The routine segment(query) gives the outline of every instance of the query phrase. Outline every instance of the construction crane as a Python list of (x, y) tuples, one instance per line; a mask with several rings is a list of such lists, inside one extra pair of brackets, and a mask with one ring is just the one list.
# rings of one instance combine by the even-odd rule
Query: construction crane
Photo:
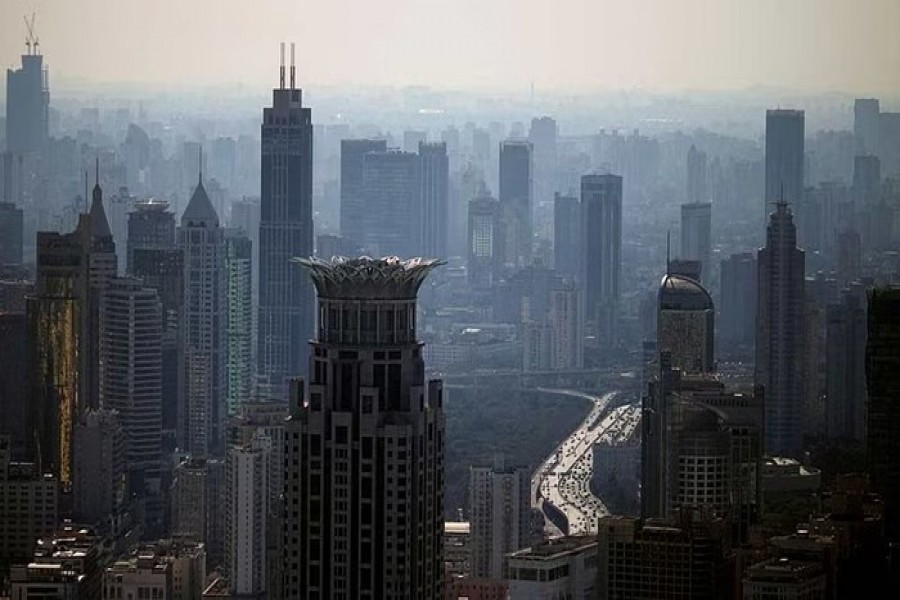
[(34, 54), (38, 54), (39, 44), (39, 40), (35, 32), (35, 20), (36, 16), (33, 12), (29, 21), (27, 15), (23, 17), (27, 30), (26, 41), (26, 47), (29, 55)]

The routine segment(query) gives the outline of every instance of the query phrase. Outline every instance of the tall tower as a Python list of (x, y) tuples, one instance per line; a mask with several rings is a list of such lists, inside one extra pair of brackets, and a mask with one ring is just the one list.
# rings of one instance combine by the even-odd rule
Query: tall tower
[(309, 271), (320, 295), (317, 339), (311, 342), (310, 381), (307, 391), (302, 380), (295, 381), (285, 433), (284, 598), (411, 598), (436, 600), (441, 597), (442, 577), (444, 427), (442, 383), (438, 380), (426, 381), (421, 342), (416, 337), (416, 295), (422, 282), (438, 261), (419, 259), (295, 259)]
[(500, 144), (499, 173), (499, 199), (503, 217), (503, 226), (505, 242), (504, 256), (505, 266), (515, 268), (527, 266), (531, 263), (533, 226), (532, 222), (533, 180), (532, 147), (530, 142), (514, 140), (507, 140)]
[(427, 143), (421, 142), (418, 147), (420, 165), (420, 179), (421, 189), (417, 214), (419, 236), (417, 252), (424, 256), (444, 258), (448, 252), (447, 242), (449, 222), (449, 162), (446, 143), (442, 142)]
[(554, 268), (558, 275), (567, 277), (573, 280), (580, 280), (581, 276), (579, 265), (581, 264), (579, 255), (581, 231), (580, 222), (580, 208), (578, 198), (573, 196), (564, 196), (557, 193), (554, 198)]
[(131, 492), (143, 497), (146, 492), (158, 494), (162, 452), (161, 441), (162, 415), (162, 318), (159, 297), (155, 289), (145, 287), (140, 280), (129, 278), (114, 278), (104, 292), (100, 314), (101, 329), (99, 353), (100, 359), (100, 403), (103, 408), (117, 411), (119, 422), (125, 433), (126, 464), (131, 484)]
[(363, 188), (365, 197), (363, 245), (368, 253), (376, 256), (399, 255), (416, 255), (421, 237), (419, 232), (421, 199), (421, 165), (417, 154), (392, 150), (379, 153), (367, 153), (363, 160)]
[(618, 305), (620, 297), (622, 231), (622, 176), (607, 174), (603, 175), (586, 175), (581, 178), (581, 240), (582, 282), (585, 292), (585, 320), (593, 324), (594, 331), (600, 334), (602, 342), (610, 341), (614, 336)]
[(805, 116), (803, 110), (790, 110), (776, 109), (766, 111), (765, 170), (765, 212), (768, 213), (768, 203), (784, 200), (795, 202), (801, 201), (804, 187), (804, 126)]
[(778, 202), (767, 229), (766, 246), (758, 251), (758, 289), (755, 376), (756, 384), (765, 387), (765, 452), (772, 454), (798, 455), (802, 448), (802, 373), (804, 345), (805, 297), (805, 253), (797, 248), (795, 227), (788, 203)]
[(48, 136), (49, 110), (49, 90), (47, 82), (47, 74), (43, 65), (43, 57), (39, 50), (39, 43), (34, 33), (34, 16), (28, 24), (27, 53), (21, 56), (21, 68), (17, 70), (7, 69), (6, 134), (6, 149), (14, 154), (21, 155), (42, 150)]
[(227, 324), (227, 308), (224, 235), (217, 216), (203, 186), (201, 178), (182, 216), (181, 226), (178, 231), (178, 243), (183, 253), (184, 275), (184, 298), (182, 316), (183, 348), (179, 424), (181, 447), (199, 458), (219, 454), (224, 436), (222, 428), (226, 410), (225, 328)]
[(707, 156), (705, 152), (699, 150), (692, 144), (687, 155), (687, 200), (688, 204), (704, 203), (709, 201), (708, 189), (707, 182), (708, 178), (707, 163)]
[(691, 373), (711, 373), (714, 369), (714, 321), (715, 309), (713, 301), (707, 290), (697, 281), (686, 276), (674, 273), (667, 273), (663, 278), (659, 289), (658, 304), (657, 352), (669, 352), (672, 367)]
[(251, 399), (252, 390), (252, 241), (240, 230), (228, 229), (225, 236), (226, 254), (227, 299), (228, 306), (226, 346), (227, 400), (227, 413), (229, 417), (237, 415), (241, 404)]
[[(23, 237), (24, 211), (13, 203), (0, 201), (0, 265), (20, 265), (23, 261)], [(0, 191), (0, 199), (4, 193)]]
[(129, 274), (134, 274), (134, 255), (137, 250), (146, 249), (173, 249), (176, 245), (176, 226), (174, 213), (170, 212), (168, 202), (154, 199), (148, 199), (136, 202), (134, 206), (135, 210), (128, 215), (127, 232), (127, 250), (126, 269)]
[(710, 202), (700, 203), (682, 204), (681, 209), (681, 259), (701, 262), (701, 280), (708, 282), (711, 275), (711, 222), (712, 206)]
[(261, 203), (259, 245), (258, 383), (260, 396), (286, 401), (288, 380), (305, 372), (307, 352), (306, 342), (310, 339), (313, 327), (314, 299), (311, 283), (289, 264), (290, 257), (312, 255), (314, 242), (312, 210), (313, 138), (311, 110), (302, 105), (302, 90), (295, 87), (295, 68), (293, 64), (293, 46), (289, 88), (285, 84), (283, 45), (280, 87), (273, 91), (273, 104), (263, 110), (261, 164)]
[(469, 284), (473, 289), (486, 290), (490, 289), (499, 278), (502, 256), (501, 211), (498, 201), (490, 197), (482, 197), (470, 200), (468, 204), (468, 228), (467, 271)]
[(367, 203), (363, 181), (365, 155), (371, 152), (383, 152), (387, 150), (386, 140), (368, 139), (357, 140), (342, 140), (340, 164), (341, 175), (340, 200), (340, 228), (341, 236), (358, 245), (362, 245), (364, 238)]

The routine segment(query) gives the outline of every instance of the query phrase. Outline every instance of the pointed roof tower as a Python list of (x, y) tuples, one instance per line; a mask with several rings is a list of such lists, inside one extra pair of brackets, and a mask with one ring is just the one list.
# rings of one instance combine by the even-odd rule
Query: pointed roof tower
[(182, 216), (182, 226), (188, 226), (219, 227), (219, 220), (215, 210), (206, 192), (202, 182), (202, 149), (201, 147), (198, 174), (198, 183)]
[(102, 199), (102, 190), (99, 184), (99, 158), (97, 158), (95, 165), (95, 185), (93, 189), (91, 205), (89, 211), (91, 226), (91, 235), (93, 239), (102, 238), (111, 238), (112, 236)]

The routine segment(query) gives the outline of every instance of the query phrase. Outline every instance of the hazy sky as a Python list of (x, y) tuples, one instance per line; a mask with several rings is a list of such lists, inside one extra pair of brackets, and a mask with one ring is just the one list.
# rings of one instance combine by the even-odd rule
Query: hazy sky
[(236, 82), (269, 86), (277, 81), (278, 42), (297, 41), (299, 81), (305, 86), (320, 84), (372, 84), (525, 89), (532, 81), (538, 89), (586, 90), (615, 88), (656, 90), (731, 89), (760, 85), (794, 88), (800, 91), (836, 90), (859, 93), (900, 93), (900, 0), (4, 0), (0, 0), (0, 63), (12, 67), (24, 49), (25, 28), (22, 16), (36, 10), (38, 34), (54, 78), (175, 84)]

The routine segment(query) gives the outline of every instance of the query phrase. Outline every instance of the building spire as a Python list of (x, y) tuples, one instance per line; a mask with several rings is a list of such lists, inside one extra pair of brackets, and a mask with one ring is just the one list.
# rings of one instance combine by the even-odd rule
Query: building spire
[(102, 190), (99, 184), (99, 157), (95, 157), (95, 185), (93, 189), (93, 202), (102, 202)]
[(666, 257), (666, 276), (670, 275), (670, 232), (671, 231), (667, 230), (667, 234)]
[(198, 185), (202, 185), (202, 143), (199, 147), (198, 156)]
[(295, 43), (292, 42), (290, 46), (291, 57), (290, 68), (290, 89), (293, 90), (295, 89)]
[(280, 89), (285, 89), (285, 45), (283, 41), (280, 45)]

